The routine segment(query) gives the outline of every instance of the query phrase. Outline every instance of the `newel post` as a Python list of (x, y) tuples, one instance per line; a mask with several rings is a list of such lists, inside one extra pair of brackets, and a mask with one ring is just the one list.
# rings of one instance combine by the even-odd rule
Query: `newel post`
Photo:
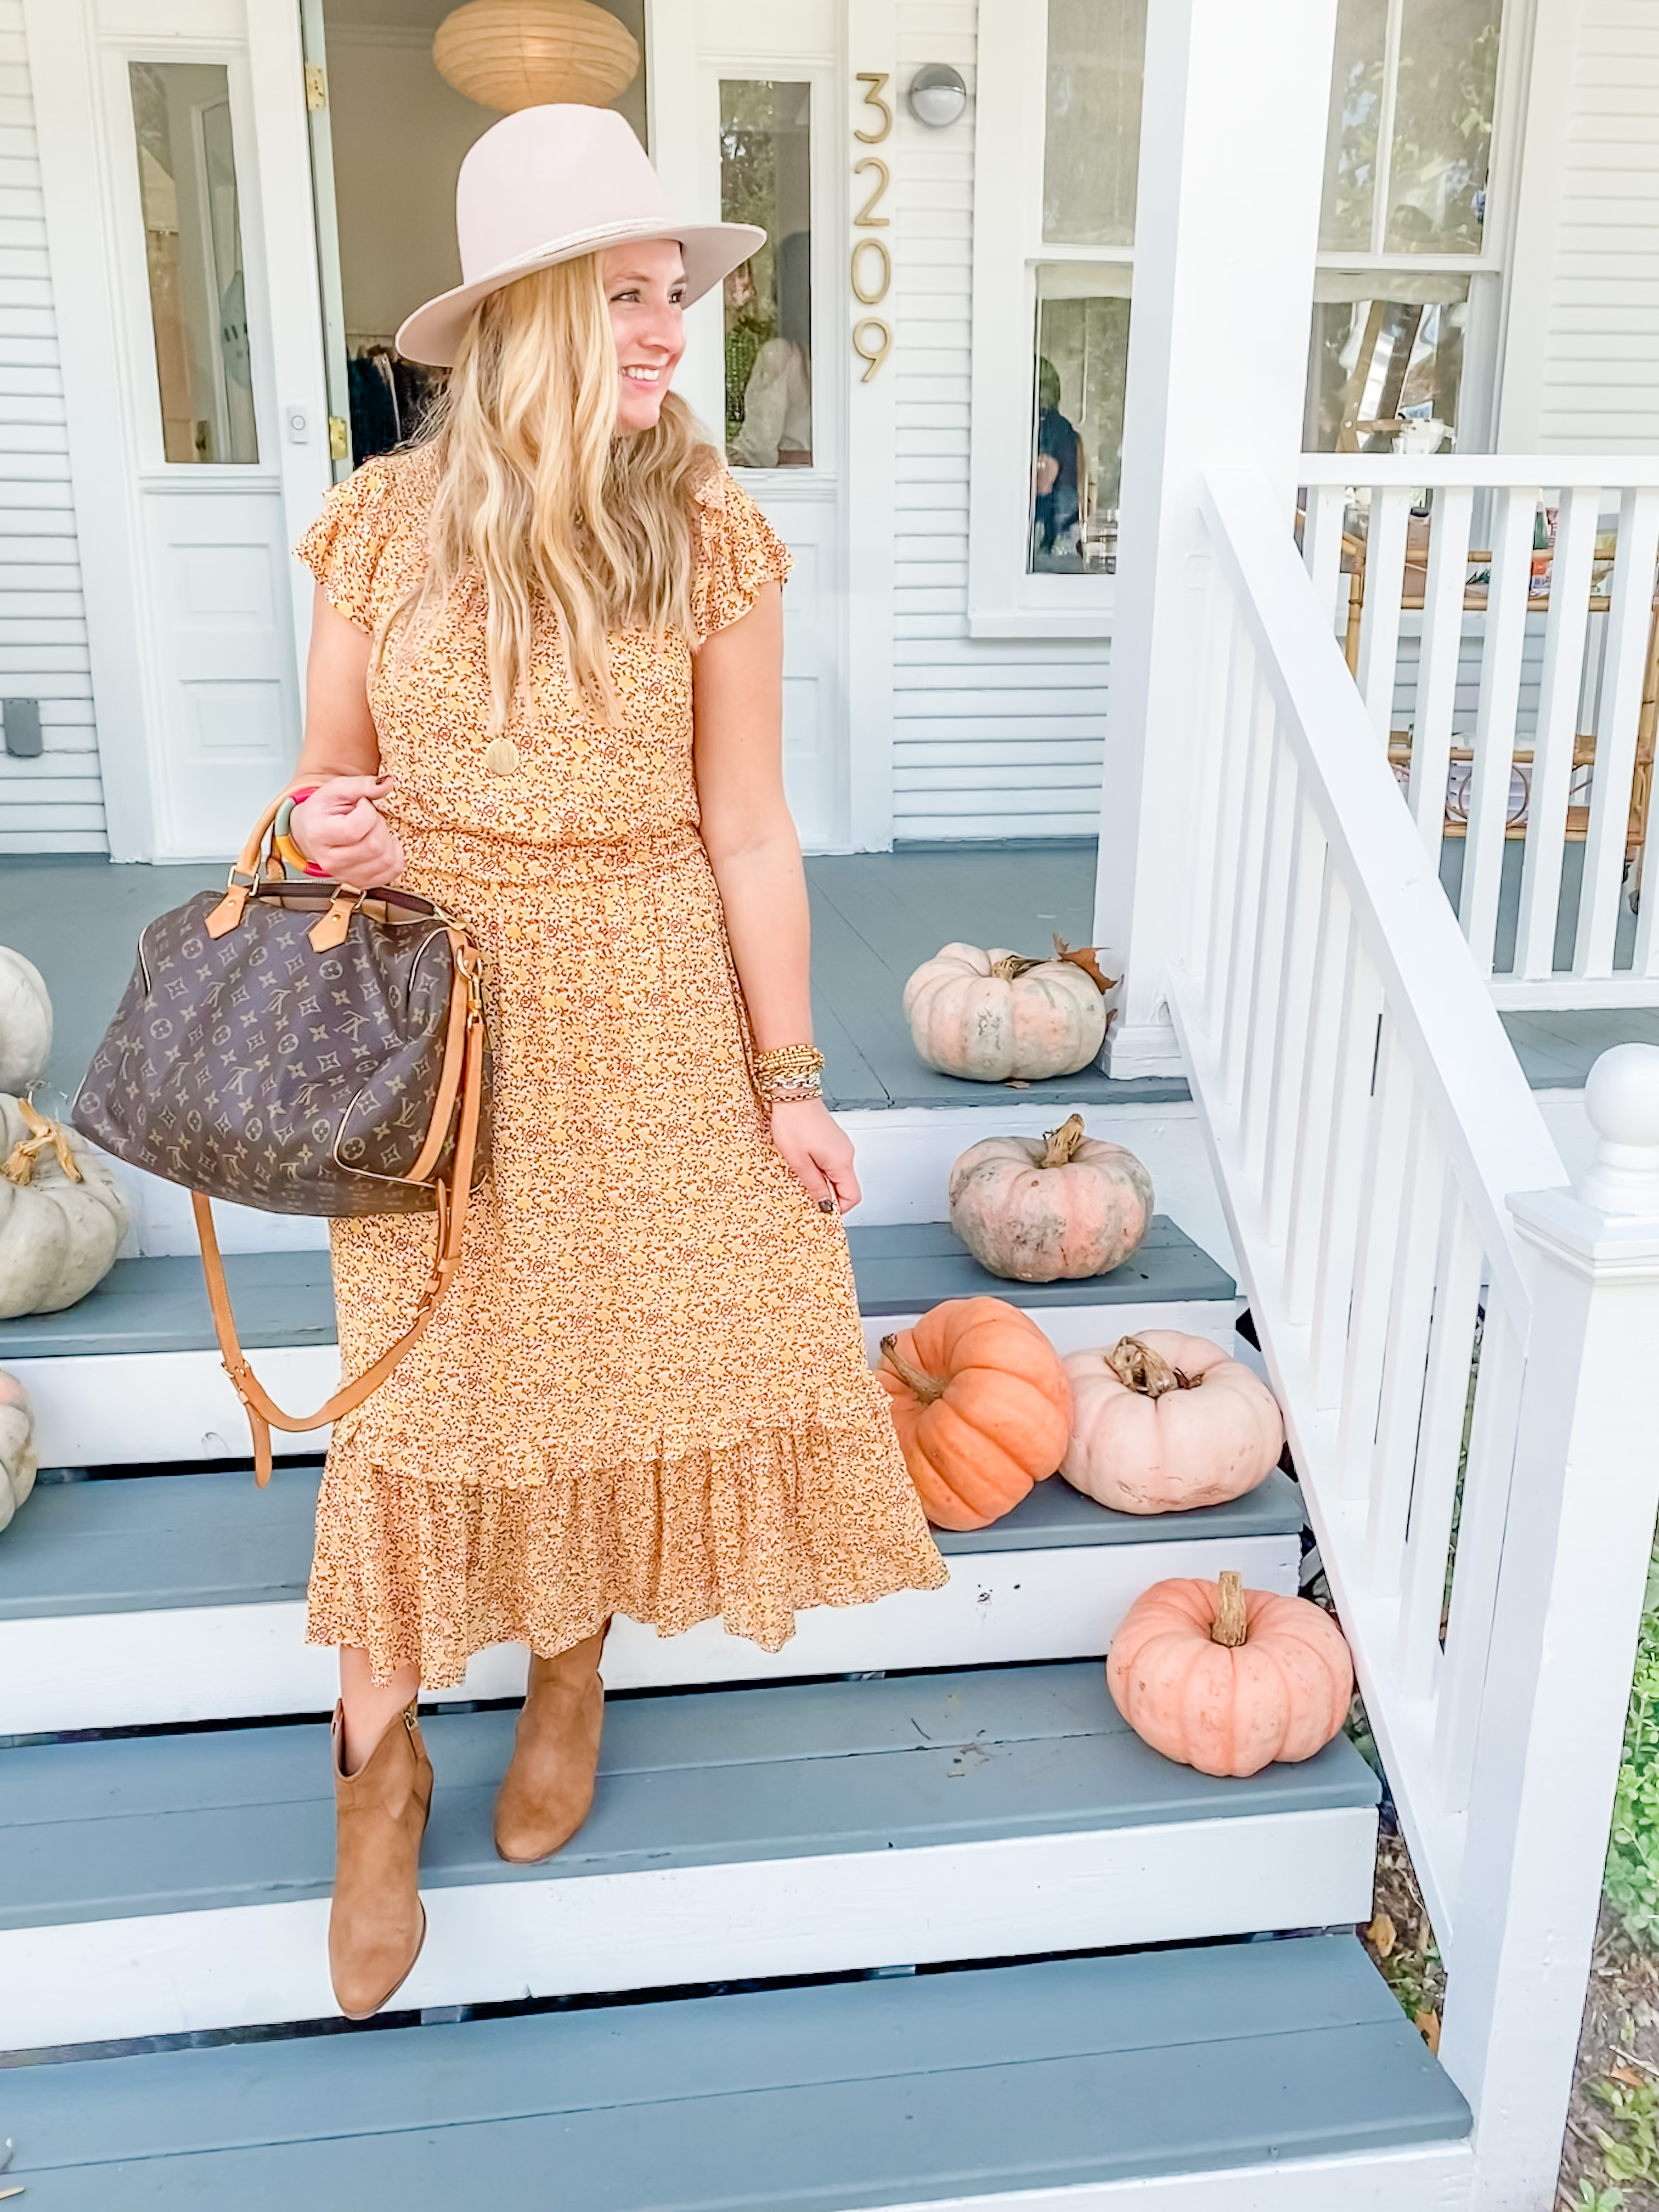
[(1659, 1047), (1627, 1043), (1601, 1055), (1587, 1079), (1585, 1109), (1599, 1139), (1595, 1160), (1577, 1188), (1512, 1195), (1508, 1203), (1531, 1261), (1534, 1294), (1507, 1522), (1453, 1927), (1442, 2057), (1476, 2112), (1476, 2185), (1471, 2202), (1481, 2212), (1547, 2212), (1553, 2194), (1597, 1917), (1614, 1787), (1659, 1492), (1659, 1433), (1652, 1390), (1659, 1366)]

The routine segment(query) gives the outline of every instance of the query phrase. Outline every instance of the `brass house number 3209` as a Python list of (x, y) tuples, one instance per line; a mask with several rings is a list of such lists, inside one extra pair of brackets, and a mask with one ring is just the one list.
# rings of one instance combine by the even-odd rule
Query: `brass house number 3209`
[[(854, 178), (872, 178), (863, 204), (853, 218), (856, 235), (850, 252), (850, 283), (854, 300), (860, 307), (877, 308), (886, 300), (892, 279), (891, 257), (886, 241), (872, 234), (890, 227), (890, 217), (876, 211), (890, 187), (890, 175), (886, 162), (874, 153), (864, 153), (852, 163)], [(854, 129), (853, 137), (862, 147), (875, 147), (887, 139), (893, 127), (893, 110), (885, 94), (890, 80), (886, 72), (857, 72), (856, 82), (863, 87), (863, 105), (871, 111), (872, 127)], [(851, 333), (854, 352), (866, 364), (861, 381), (869, 382), (886, 359), (892, 345), (892, 331), (887, 320), (872, 313), (855, 321)]]

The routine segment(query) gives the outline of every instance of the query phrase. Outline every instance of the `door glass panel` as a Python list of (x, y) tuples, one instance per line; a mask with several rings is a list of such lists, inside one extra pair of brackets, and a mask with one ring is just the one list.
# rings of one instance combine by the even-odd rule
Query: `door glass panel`
[(721, 219), (757, 225), (767, 232), (765, 244), (724, 283), (725, 437), (727, 456), (733, 466), (759, 468), (811, 465), (812, 450), (810, 158), (810, 84), (749, 80), (720, 82)]
[(256, 463), (258, 454), (250, 359), (245, 277), (227, 70), (223, 65), (133, 61), (129, 64), (165, 459), (170, 463)]
[(1027, 567), (1031, 573), (1115, 574), (1130, 309), (1128, 267), (1095, 269), (1071, 263), (1039, 268), (1034, 371), (1033, 441)]
[(1387, 0), (1340, 0), (1330, 94), (1320, 242), (1322, 250), (1369, 252), (1371, 243), (1388, 10)]
[(1133, 243), (1147, 0), (1048, 0), (1042, 237), (1054, 243), (1127, 246)]

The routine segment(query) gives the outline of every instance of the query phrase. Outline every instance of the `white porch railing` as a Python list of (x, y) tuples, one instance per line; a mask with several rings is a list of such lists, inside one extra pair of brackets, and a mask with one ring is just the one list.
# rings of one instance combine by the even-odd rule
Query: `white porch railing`
[[(1212, 477), (1203, 496), (1212, 547), (1205, 685), (1188, 774), (1191, 904), (1167, 977), (1170, 1006), (1324, 1563), (1449, 1975), (1442, 2056), (1477, 2112), (1475, 2198), (1484, 2212), (1542, 2212), (1553, 2197), (1659, 1484), (1659, 1438), (1648, 1381), (1659, 1352), (1659, 1048), (1626, 1045), (1597, 1065), (1586, 1096), (1605, 1158), (1575, 1197), (1379, 743), (1375, 690), (1355, 689), (1330, 626), (1322, 508), (1312, 514), (1316, 593), (1264, 481), (1245, 472)], [(1653, 556), (1645, 492), (1627, 510), (1646, 535), (1638, 561), (1644, 606)]]
[(1462, 847), (1458, 917), (1475, 961), (1501, 1007), (1659, 1006), (1659, 896), (1636, 910), (1659, 718), (1659, 631), (1655, 589), (1659, 526), (1659, 463), (1576, 455), (1419, 457), (1305, 454), (1298, 471), (1308, 489), (1303, 552), (1320, 601), (1340, 635), (1374, 731), (1408, 789), (1413, 816), (1435, 861)]

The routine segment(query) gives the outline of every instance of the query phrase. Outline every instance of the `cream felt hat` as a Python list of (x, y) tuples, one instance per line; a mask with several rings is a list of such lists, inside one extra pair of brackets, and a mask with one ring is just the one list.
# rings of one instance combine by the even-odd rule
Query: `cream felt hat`
[(765, 241), (763, 228), (738, 223), (688, 224), (674, 218), (650, 161), (624, 117), (615, 111), (572, 104), (529, 106), (505, 117), (478, 138), (462, 161), (457, 184), (457, 230), (464, 283), (416, 309), (397, 332), (396, 347), (407, 359), (449, 366), (475, 308), (489, 294), (535, 270), (629, 241), (672, 238), (683, 251), (689, 305), (743, 263)]

